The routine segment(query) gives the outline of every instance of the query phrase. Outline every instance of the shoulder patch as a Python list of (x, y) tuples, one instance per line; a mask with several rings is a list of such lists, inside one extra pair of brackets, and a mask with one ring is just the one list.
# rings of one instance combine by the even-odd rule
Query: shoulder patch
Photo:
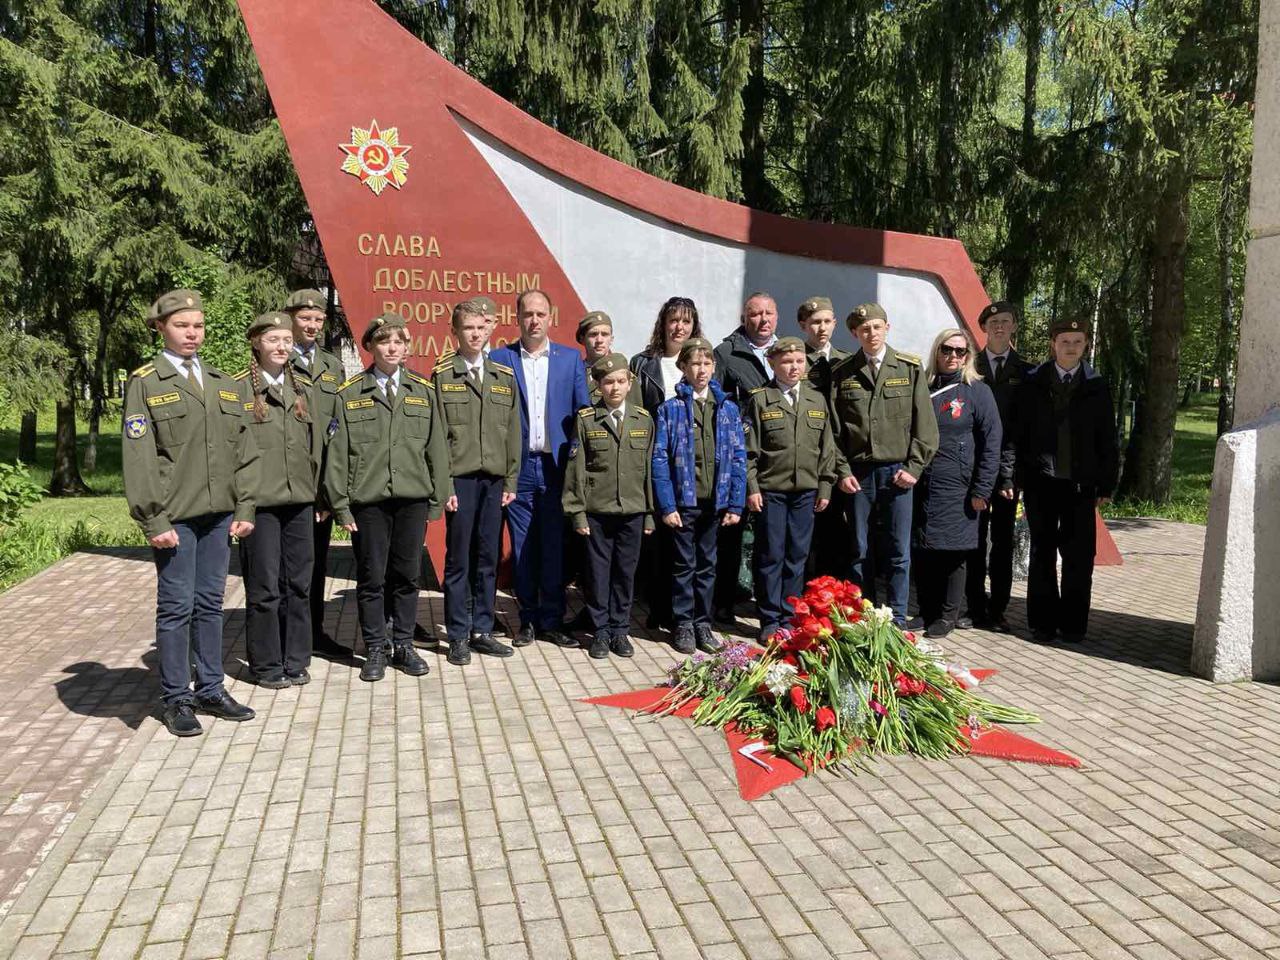
[(232, 376), (232, 379), (239, 381), (245, 379), (249, 374), (249, 368), (245, 368)]
[(408, 379), (421, 385), (430, 386), (430, 381), (413, 371), (405, 370), (404, 372)]
[(338, 389), (343, 390), (352, 385), (358, 383), (363, 379), (364, 374), (363, 371), (361, 373), (348, 379), (341, 383)]
[(138, 377), (143, 377), (155, 371), (155, 367), (153, 363), (147, 363), (132, 371), (131, 376)]
[(492, 365), (503, 372), (514, 376), (514, 369), (507, 365), (491, 360)]
[(919, 356), (911, 354), (899, 352), (897, 353), (897, 357), (909, 364), (916, 366), (920, 366), (922, 362)]
[(453, 358), (451, 355), (449, 358), (441, 359), (437, 362), (433, 368), (433, 373), (452, 369), (453, 365)]
[(594, 407), (589, 406), (578, 409), (578, 416), (583, 417), (587, 417), (591, 415), (594, 411)]

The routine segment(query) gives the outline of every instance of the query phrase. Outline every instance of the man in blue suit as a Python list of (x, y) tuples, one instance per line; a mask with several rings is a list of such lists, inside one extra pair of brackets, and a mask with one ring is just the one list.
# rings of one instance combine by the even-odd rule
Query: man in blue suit
[(519, 387), (522, 436), (522, 460), (515, 499), (506, 510), (515, 559), (516, 593), (521, 624), (514, 646), (526, 646), (537, 637), (566, 647), (574, 642), (561, 631), (565, 602), (563, 576), (563, 511), (561, 505), (564, 475), (576, 412), (590, 403), (582, 359), (576, 350), (549, 341), (551, 306), (547, 293), (528, 289), (517, 296), (516, 308), (521, 337), (518, 342), (492, 350), (489, 359), (512, 368)]

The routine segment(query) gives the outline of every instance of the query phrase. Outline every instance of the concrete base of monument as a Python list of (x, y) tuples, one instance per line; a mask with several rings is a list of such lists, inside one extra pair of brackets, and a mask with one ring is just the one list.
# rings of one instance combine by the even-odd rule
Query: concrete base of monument
[(1222, 436), (1217, 446), (1191, 666), (1194, 673), (1216, 682), (1280, 679), (1280, 407), (1273, 408), (1257, 419)]

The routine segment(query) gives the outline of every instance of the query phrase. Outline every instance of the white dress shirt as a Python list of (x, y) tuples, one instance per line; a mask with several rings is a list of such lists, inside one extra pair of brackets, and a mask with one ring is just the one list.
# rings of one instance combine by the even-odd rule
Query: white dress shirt
[(1072, 376), (1073, 381), (1078, 380), (1078, 375), (1081, 371), (1079, 364), (1069, 370), (1062, 368), (1055, 360), (1054, 365), (1060, 381), (1068, 375)]
[(776, 334), (771, 336), (769, 340), (762, 345), (757, 345), (747, 337), (747, 342), (761, 365), (766, 371), (770, 369), (768, 364), (767, 351), (777, 339)]
[[(867, 355), (865, 350), (862, 351), (867, 360), (868, 366), (872, 368), (877, 379), (879, 370), (883, 363), (887, 352), (887, 345), (883, 345), (876, 354)], [(871, 362), (873, 359), (875, 362), (873, 368)]]
[(538, 353), (530, 353), (521, 341), (519, 352), (525, 383), (529, 428), (529, 452), (534, 453), (549, 453), (546, 425), (546, 413), (549, 373), (550, 344), (545, 344)]
[(998, 370), (997, 361), (1002, 359), (1006, 366), (1009, 360), (1010, 350), (1006, 350), (1003, 354), (995, 354), (988, 349), (985, 350), (990, 368), (993, 374)]
[(388, 399), (393, 399), (387, 393), (387, 383), (390, 381), (394, 386), (394, 390), (398, 393), (400, 385), (399, 381), (400, 367), (392, 374), (388, 375), (375, 366), (374, 371), (375, 380), (379, 388)]
[(306, 370), (310, 370), (317, 353), (317, 345), (314, 341), (309, 347), (304, 348), (295, 344), (293, 348), (294, 353), (298, 356)]
[(171, 362), (178, 374), (184, 378), (187, 378), (187, 371), (183, 364), (189, 359), (193, 365), (193, 372), (196, 380), (203, 388), (203, 381), (202, 368), (198, 357), (184, 358), (166, 349), (162, 351), (163, 355)]
[(264, 369), (260, 367), (259, 372), (260, 379), (265, 386), (282, 388), (283, 383), (285, 376), (285, 371), (282, 369), (279, 375), (274, 377)]

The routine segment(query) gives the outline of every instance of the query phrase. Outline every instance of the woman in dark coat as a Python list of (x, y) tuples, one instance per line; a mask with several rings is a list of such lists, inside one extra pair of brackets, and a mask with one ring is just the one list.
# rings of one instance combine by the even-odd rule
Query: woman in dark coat
[(911, 566), (916, 575), (918, 602), (927, 637), (938, 638), (948, 635), (957, 622), (964, 595), (966, 554), (977, 548), (979, 516), (986, 509), (998, 475), (1001, 452), (1002, 425), (993, 394), (975, 370), (975, 348), (963, 330), (946, 329), (937, 336), (928, 362), (931, 402), (939, 426), (940, 447), (915, 488), (914, 519), (915, 555)]

